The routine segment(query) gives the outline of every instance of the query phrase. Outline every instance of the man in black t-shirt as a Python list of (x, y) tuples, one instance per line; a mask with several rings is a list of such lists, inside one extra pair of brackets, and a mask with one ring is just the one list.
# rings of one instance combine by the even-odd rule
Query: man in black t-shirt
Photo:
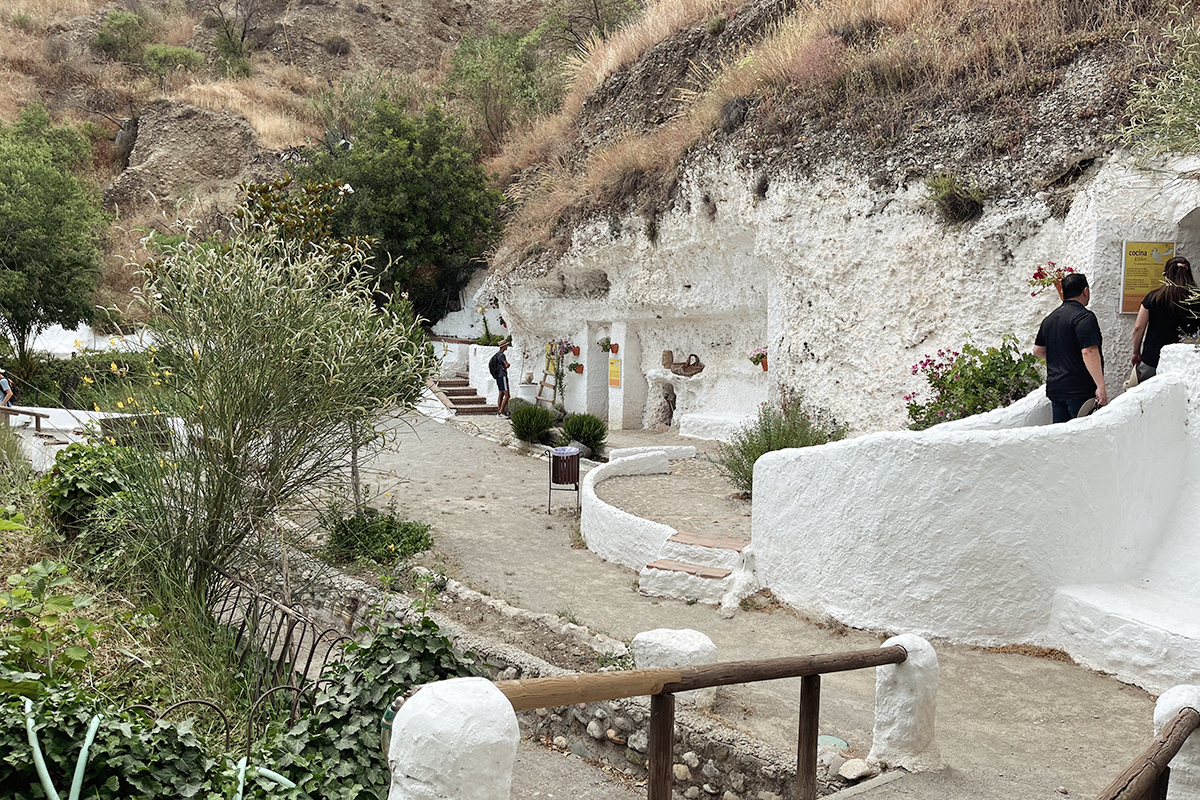
[(1052, 403), (1053, 423), (1065, 422), (1076, 417), (1085, 402), (1095, 396), (1098, 406), (1105, 406), (1108, 401), (1103, 375), (1102, 337), (1096, 316), (1085, 308), (1090, 300), (1090, 289), (1086, 277), (1079, 272), (1066, 275), (1062, 282), (1063, 303), (1042, 321), (1032, 352), (1047, 361), (1047, 396)]
[(504, 354), (509, 346), (509, 342), (504, 342), (499, 345), (499, 350), (489, 361), (488, 369), (491, 375), (496, 382), (499, 392), (497, 404), (498, 416), (505, 416), (508, 401), (510, 397), (509, 384), (507, 371), (509, 364)]

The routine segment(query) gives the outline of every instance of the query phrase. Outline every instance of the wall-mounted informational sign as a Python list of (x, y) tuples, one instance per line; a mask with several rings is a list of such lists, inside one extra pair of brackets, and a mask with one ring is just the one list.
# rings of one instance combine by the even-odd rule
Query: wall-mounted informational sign
[(1175, 253), (1175, 242), (1143, 242), (1125, 241), (1123, 250), (1122, 288), (1120, 314), (1136, 314), (1145, 296), (1151, 291), (1161, 286), (1165, 264)]
[(609, 358), (608, 367), (609, 387), (621, 387), (621, 360), (617, 358)]

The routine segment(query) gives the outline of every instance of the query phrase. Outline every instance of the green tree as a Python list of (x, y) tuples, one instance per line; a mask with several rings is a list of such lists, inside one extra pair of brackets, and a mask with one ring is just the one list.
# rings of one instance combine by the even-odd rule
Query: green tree
[(161, 44), (149, 44), (144, 49), (143, 58), (146, 68), (160, 80), (160, 85), (164, 85), (168, 75), (176, 71), (196, 72), (204, 66), (204, 56), (196, 51), (186, 47), (180, 47)]
[(497, 151), (511, 126), (555, 105), (561, 92), (561, 71), (547, 65), (545, 60), (538, 57), (538, 37), (536, 33), (526, 34), (503, 32), (481, 36), (465, 35), (452, 54), (450, 72), (445, 83), (456, 97), (466, 101), (470, 108), (473, 125), (487, 152)]
[[(146, 269), (142, 296), (154, 328), (156, 377), (173, 388), (166, 410), (181, 421), (165, 453), (147, 453), (128, 473), (130, 528), (143, 534), (166, 590), (204, 599), (214, 569), (230, 561), (248, 537), (266, 535), (278, 510), (309, 501), (317, 507), (321, 492), (342, 486), (354, 451), (382, 443), (378, 436), (347, 436), (347, 426), (372, 430), (385, 414), (414, 406), (438, 364), (415, 320), (399, 319), (376, 305), (377, 287), (364, 277), (368, 251), (358, 243), (327, 246), (295, 233), (313, 228), (300, 218), (305, 203), (254, 191), (256, 208), (243, 209), (241, 228), (223, 242), (182, 242)], [(265, 206), (284, 209), (278, 218), (291, 217), (298, 227), (288, 228)]]
[(497, 210), (503, 196), (489, 187), (486, 172), (473, 161), (474, 152), (460, 125), (433, 105), (420, 115), (409, 114), (397, 103), (381, 100), (349, 150), (330, 148), (313, 153), (311, 166), (300, 170), (302, 177), (350, 185), (353, 190), (337, 213), (335, 228), (339, 235), (373, 236), (377, 243), (374, 275), (389, 294), (407, 294), (417, 314), (435, 320), (445, 313), (448, 299), (460, 291), (473, 271), (484, 263), (484, 252), (498, 231)]
[(143, 48), (153, 37), (152, 27), (139, 15), (130, 11), (114, 10), (109, 13), (101, 25), (93, 43), (96, 48), (114, 59), (129, 63), (136, 63), (141, 60)]
[(70, 330), (93, 317), (93, 292), (100, 266), (99, 235), (105, 219), (94, 193), (71, 171), (85, 164), (89, 151), (85, 139), (69, 128), (52, 125), (44, 108), (33, 104), (12, 127), (0, 127), (0, 321), (17, 354), (16, 375), (24, 380), (31, 377), (33, 361), (29, 352), (30, 342), (44, 329), (57, 323)]

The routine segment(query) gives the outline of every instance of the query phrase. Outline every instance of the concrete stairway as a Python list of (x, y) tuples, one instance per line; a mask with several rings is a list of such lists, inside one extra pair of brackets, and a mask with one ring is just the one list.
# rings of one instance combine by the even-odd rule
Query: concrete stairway
[(487, 404), (485, 398), (479, 396), (475, 389), (469, 385), (467, 377), (458, 372), (455, 377), (447, 378), (440, 378), (429, 386), (435, 395), (450, 409), (458, 415), (474, 415), (495, 414), (499, 411), (495, 405)]
[(639, 574), (639, 591), (649, 595), (678, 598), (713, 604), (718, 604), (732, 587), (734, 570), (740, 565), (742, 549), (749, 543), (738, 539), (679, 531), (666, 541), (659, 553), (659, 558), (647, 565)]

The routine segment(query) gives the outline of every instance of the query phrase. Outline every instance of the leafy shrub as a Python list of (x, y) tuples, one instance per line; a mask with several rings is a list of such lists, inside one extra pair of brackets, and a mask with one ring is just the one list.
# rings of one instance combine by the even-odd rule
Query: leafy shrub
[(778, 407), (765, 404), (760, 406), (756, 419), (737, 431), (729, 443), (720, 443), (710, 460), (716, 465), (718, 472), (732, 483), (746, 497), (751, 497), (754, 464), (761, 455), (780, 449), (806, 447), (843, 439), (848, 429), (846, 425), (839, 423), (826, 411), (806, 411), (799, 400), (791, 400)]
[(150, 44), (144, 48), (143, 61), (147, 69), (153, 74), (162, 78), (177, 70), (192, 72), (199, 70), (204, 67), (204, 58), (202, 54), (187, 47), (173, 46), (162, 44)]
[(141, 60), (144, 46), (153, 36), (153, 32), (149, 24), (139, 15), (130, 11), (114, 10), (109, 13), (101, 25), (93, 43), (96, 48), (114, 59), (128, 63), (136, 63)]
[(338, 56), (347, 55), (350, 51), (351, 47), (349, 41), (346, 37), (338, 35), (329, 37), (324, 40), (323, 46), (328, 54)]
[(1043, 383), (1043, 368), (1041, 360), (1029, 353), (1019, 353), (1016, 335), (1005, 334), (1001, 346), (982, 350), (967, 341), (961, 351), (939, 350), (936, 356), (928, 356), (912, 367), (912, 374), (924, 374), (932, 396), (927, 402), (918, 402), (916, 392), (905, 396), (912, 429), (925, 429), (944, 421), (962, 418), (1005, 406), (1025, 396)]
[(330, 532), (324, 553), (334, 562), (349, 561), (362, 558), (388, 564), (430, 548), (432, 544), (429, 525), (421, 522), (403, 520), (397, 517), (393, 507), (383, 511), (366, 506), (361, 512), (350, 516), (343, 516), (338, 508), (331, 509), (325, 520)]
[(69, 593), (73, 580), (67, 575), (67, 566), (44, 559), (7, 579), (8, 590), (0, 591), (0, 691), (35, 697), (41, 692), (43, 678), (48, 683), (60, 681), (81, 669), (92, 660), (92, 652), (83, 645), (97, 646), (93, 634), (100, 626), (74, 613), (91, 605), (94, 599), (90, 595)]
[[(192, 730), (192, 720), (148, 724), (144, 716), (123, 712), (100, 702), (94, 695), (63, 685), (39, 697), (33, 708), (35, 728), (51, 779), (64, 798), (92, 715), (102, 715), (89, 755), (81, 796), (98, 800), (117, 800), (121, 798), (163, 798), (230, 796), (214, 792), (235, 786), (231, 763), (219, 774)], [(4, 796), (19, 800), (45, 797), (34, 769), (30, 744), (26, 737), (23, 701), (17, 696), (6, 696), (0, 707), (0, 783), (8, 788)]]
[(563, 435), (569, 439), (580, 442), (595, 452), (599, 451), (606, 442), (608, 430), (607, 425), (604, 421), (592, 414), (570, 414), (563, 420)]
[(223, 76), (232, 78), (249, 77), (251, 72), (247, 45), (243, 40), (232, 35), (227, 30), (219, 30), (214, 37), (213, 43), (218, 57), (217, 62), (219, 70)]
[(69, 534), (78, 534), (92, 516), (98, 501), (102, 498), (112, 496), (126, 489), (125, 473), (121, 464), (126, 458), (124, 450), (104, 443), (91, 445), (76, 442), (57, 453), (54, 466), (42, 481), (46, 507), (52, 521)]
[[(116, 403), (128, 397), (133, 387), (145, 405), (153, 405), (153, 401), (146, 402), (153, 394), (165, 391), (165, 383), (157, 376), (153, 352), (102, 352), (88, 351), (74, 354), (70, 359), (61, 359), (39, 354), (32, 378), (22, 383), (23, 403), (32, 406), (54, 408), (58, 407), (92, 409), (97, 406), (103, 409), (116, 409)], [(155, 380), (161, 380), (156, 387)]]
[(519, 440), (527, 442), (536, 442), (541, 440), (555, 424), (554, 414), (549, 410), (536, 405), (525, 405), (514, 408), (511, 413), (511, 422), (513, 433)]
[(980, 188), (974, 185), (968, 186), (955, 175), (943, 173), (926, 180), (926, 184), (929, 198), (933, 200), (939, 212), (945, 220), (956, 223), (965, 222), (978, 218), (982, 214), (983, 202), (986, 196)]
[[(385, 624), (363, 643), (346, 645), (347, 659), (332, 665), (325, 674), (332, 684), (317, 695), (311, 714), (287, 729), (275, 724), (251, 745), (245, 793), (246, 798), (288, 797), (297, 799), (370, 800), (387, 796), (390, 777), (381, 746), (380, 713), (395, 696), (421, 683), (480, 674), (470, 653), (459, 653), (431, 620), (424, 616), (416, 625)], [(202, 743), (193, 732), (193, 720), (148, 722), (143, 716), (123, 712), (92, 695), (69, 687), (59, 687), (42, 695), (34, 705), (35, 727), (51, 777), (61, 792), (68, 786), (92, 714), (102, 715), (85, 774), (81, 796), (101, 800), (135, 797), (148, 800), (187, 797), (233, 797), (237, 784), (237, 759), (246, 752), (223, 753)], [(31, 800), (43, 797), (25, 730), (25, 716), (21, 698), (0, 695), (0, 783), (14, 800)], [(252, 769), (257, 765), (268, 766), (296, 783), (298, 788), (283, 792)]]
[(507, 409), (510, 415), (517, 409), (523, 407), (528, 407), (534, 405), (534, 404), (521, 398), (513, 397), (508, 401)]

